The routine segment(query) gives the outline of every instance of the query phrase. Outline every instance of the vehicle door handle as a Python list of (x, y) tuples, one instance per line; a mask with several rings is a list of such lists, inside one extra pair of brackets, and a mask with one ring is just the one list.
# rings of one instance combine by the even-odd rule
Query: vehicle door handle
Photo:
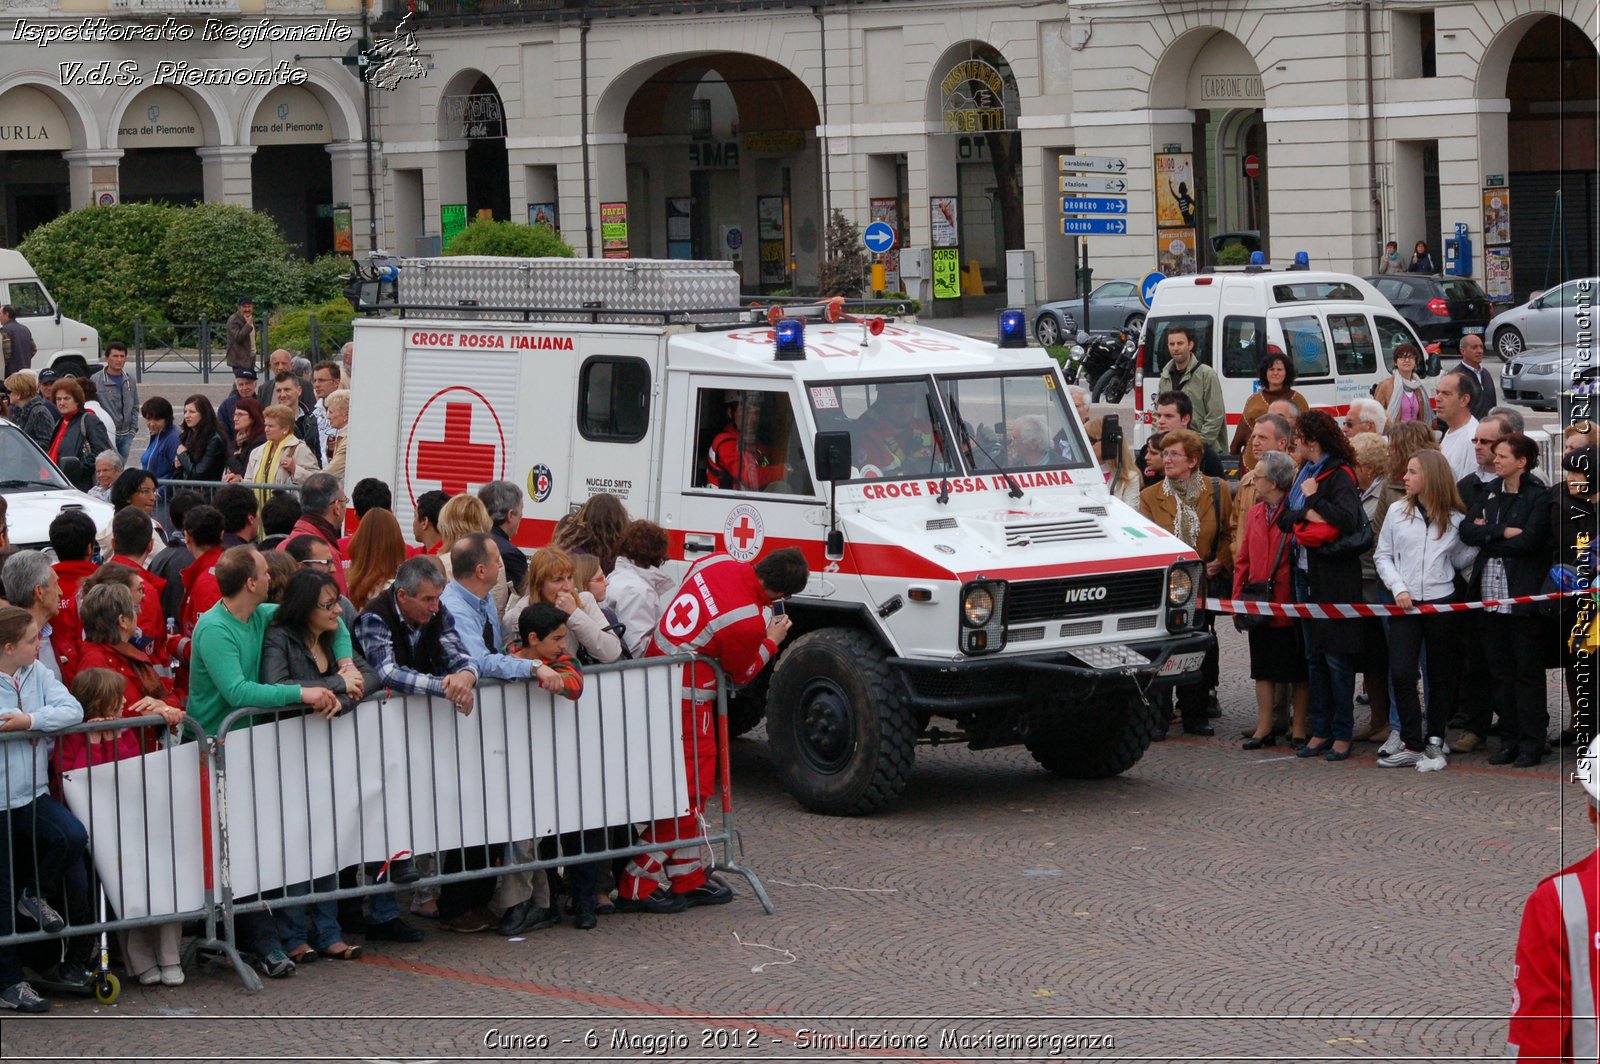
[(715, 551), (715, 535), (699, 534), (688, 534), (685, 538), (684, 550), (685, 554), (711, 553)]

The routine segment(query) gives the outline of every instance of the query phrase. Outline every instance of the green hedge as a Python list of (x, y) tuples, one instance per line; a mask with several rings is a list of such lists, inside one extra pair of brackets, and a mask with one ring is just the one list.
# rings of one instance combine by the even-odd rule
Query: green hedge
[(454, 238), (445, 254), (452, 256), (468, 255), (522, 257), (574, 257), (574, 249), (547, 227), (528, 225), (509, 221), (473, 220)]
[(136, 316), (148, 323), (194, 324), (204, 313), (220, 326), (244, 294), (254, 297), (259, 313), (282, 304), (322, 305), (340, 295), (350, 271), (349, 257), (328, 255), (308, 263), (295, 258), (271, 216), (234, 205), (215, 203), (181, 207), (133, 202), (109, 207), (93, 206), (70, 212), (32, 230), (18, 246), (66, 313), (99, 329), (103, 341), (133, 339)]
[[(348, 300), (341, 296), (317, 304), (299, 305), (282, 307), (272, 315), (267, 329), (271, 349), (284, 348), (313, 360), (333, 357), (344, 344), (352, 338), (354, 312)], [(310, 318), (313, 312), (317, 316), (319, 351), (311, 351)]]

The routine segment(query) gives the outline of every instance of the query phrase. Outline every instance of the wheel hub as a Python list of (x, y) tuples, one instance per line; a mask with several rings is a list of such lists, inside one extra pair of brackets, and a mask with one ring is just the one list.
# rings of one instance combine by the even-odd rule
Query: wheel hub
[(804, 692), (798, 720), (797, 737), (799, 749), (809, 765), (820, 772), (837, 772), (848, 763), (852, 747), (851, 711), (848, 699), (838, 687), (826, 680), (815, 680)]

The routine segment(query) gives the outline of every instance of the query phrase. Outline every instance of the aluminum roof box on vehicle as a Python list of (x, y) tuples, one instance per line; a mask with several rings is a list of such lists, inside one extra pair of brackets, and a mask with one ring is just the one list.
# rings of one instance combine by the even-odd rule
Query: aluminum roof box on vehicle
[(654, 311), (640, 321), (660, 322), (660, 311), (730, 312), (740, 304), (740, 276), (730, 262), (681, 260), (458, 257), (401, 259), (398, 284), (400, 304), (430, 317), (463, 317), (484, 320), (524, 320), (534, 311), (539, 320), (588, 321), (594, 310), (605, 310), (610, 321), (628, 320), (614, 311)]

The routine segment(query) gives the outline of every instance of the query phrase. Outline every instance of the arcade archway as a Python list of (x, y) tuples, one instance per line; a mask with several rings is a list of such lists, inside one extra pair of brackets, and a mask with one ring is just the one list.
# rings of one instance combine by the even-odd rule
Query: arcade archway
[[(823, 252), (821, 161), (815, 134), (821, 118), (811, 91), (787, 69), (767, 59), (744, 54), (718, 53), (676, 59), (652, 73), (627, 96), (621, 124), (626, 137), (626, 204), (624, 248), (609, 240), (603, 253), (643, 257), (730, 259), (740, 270), (747, 291), (804, 290), (815, 285), (817, 260)], [(610, 103), (603, 100), (599, 112), (604, 117)]]

